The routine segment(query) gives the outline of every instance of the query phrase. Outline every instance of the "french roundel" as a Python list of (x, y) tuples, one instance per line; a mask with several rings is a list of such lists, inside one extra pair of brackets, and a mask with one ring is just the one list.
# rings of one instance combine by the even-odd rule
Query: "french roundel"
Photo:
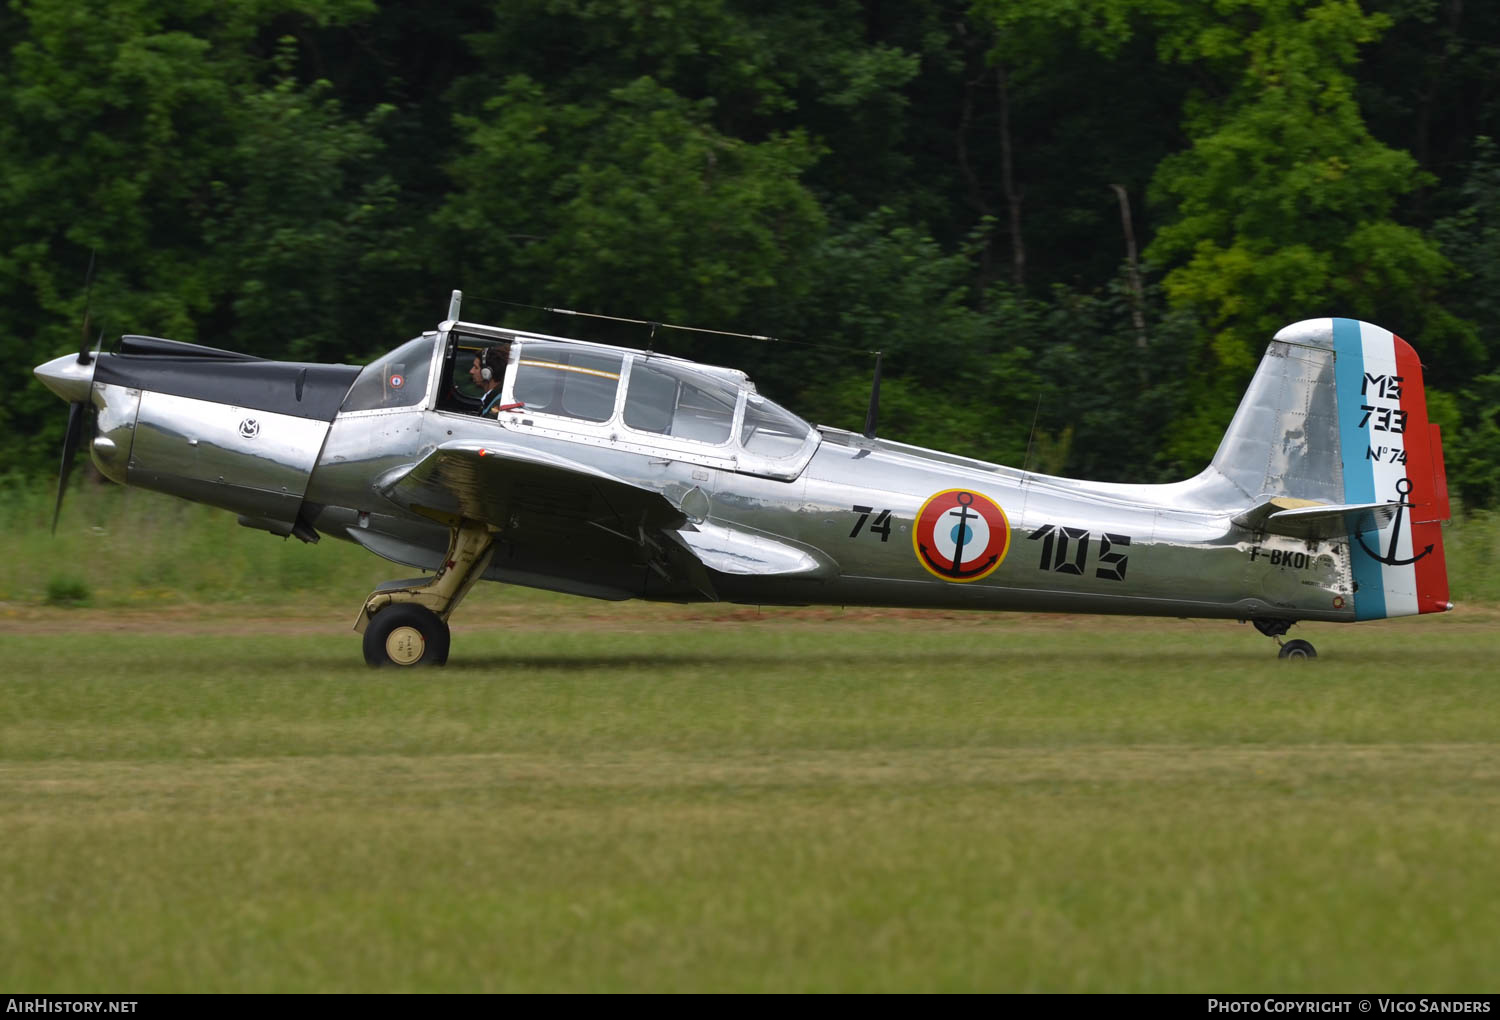
[(931, 573), (944, 580), (964, 583), (979, 580), (989, 575), (1002, 563), (1010, 546), (1010, 529), (1007, 517), (999, 505), (982, 494), (964, 489), (950, 489), (935, 494), (926, 501), (918, 513), (913, 531), (913, 545), (919, 562)]
[(403, 387), (405, 382), (404, 377), (400, 374), (391, 374), (389, 381), (391, 388), (395, 389), (399, 389)]

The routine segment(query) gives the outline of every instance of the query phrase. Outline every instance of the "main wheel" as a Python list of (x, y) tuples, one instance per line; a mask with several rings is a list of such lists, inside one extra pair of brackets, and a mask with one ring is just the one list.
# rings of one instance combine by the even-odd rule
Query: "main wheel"
[(397, 603), (385, 607), (371, 617), (363, 637), (363, 652), (367, 664), (373, 667), (392, 666), (405, 667), (445, 665), (449, 653), (450, 633), (447, 624), (432, 611), (413, 603)]
[(1279, 652), (1279, 658), (1286, 660), (1307, 660), (1314, 659), (1318, 656), (1314, 647), (1310, 642), (1300, 639), (1295, 639), (1282, 645)]

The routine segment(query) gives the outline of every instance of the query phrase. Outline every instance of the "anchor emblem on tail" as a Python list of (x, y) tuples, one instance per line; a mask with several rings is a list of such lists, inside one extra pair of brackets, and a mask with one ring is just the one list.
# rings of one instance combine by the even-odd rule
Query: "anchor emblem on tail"
[(1381, 563), (1394, 566), (1411, 564), (1430, 554), (1434, 548), (1434, 544), (1428, 544), (1423, 551), (1410, 558), (1397, 558), (1397, 553), (1407, 496), (1411, 491), (1413, 486), (1409, 478), (1402, 477), (1396, 484), (1397, 497), (1400, 503), (1397, 508), (1392, 526), (1389, 548), (1385, 555), (1381, 555), (1366, 544), (1362, 533), (1355, 536), (1362, 549), (1372, 558)]

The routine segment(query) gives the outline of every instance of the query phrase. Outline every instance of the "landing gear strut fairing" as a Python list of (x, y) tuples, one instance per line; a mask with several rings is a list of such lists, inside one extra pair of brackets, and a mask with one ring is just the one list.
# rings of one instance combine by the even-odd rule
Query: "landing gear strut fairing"
[(81, 441), (108, 478), (229, 509), (247, 526), (308, 541), (334, 536), (431, 575), (386, 583), (365, 599), (355, 623), (371, 665), (443, 665), (449, 656), (449, 616), (481, 578), (605, 599), (992, 609), (1250, 620), (1291, 659), (1316, 656), (1308, 641), (1281, 639), (1297, 620), (1352, 622), (1450, 610), (1440, 523), (1450, 518), (1439, 432), (1427, 419), (1421, 366), (1411, 346), (1385, 329), (1350, 319), (1312, 319), (1285, 328), (1272, 340), (1211, 464), (1190, 480), (1160, 485), (1115, 484), (1051, 477), (808, 423), (760, 395), (743, 373), (654, 353), (461, 321), (456, 292), (446, 321), (364, 368), (269, 361), (204, 346), (126, 335), (112, 353), (65, 355), (36, 368), (39, 379), (71, 405), (62, 476)]

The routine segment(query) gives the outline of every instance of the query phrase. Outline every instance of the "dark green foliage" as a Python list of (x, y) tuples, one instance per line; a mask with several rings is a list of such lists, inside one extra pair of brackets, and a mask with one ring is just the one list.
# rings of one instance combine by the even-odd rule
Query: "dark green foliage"
[[(1500, 161), (1486, 137), (1500, 136), (1500, 13), (1447, 0), (1164, 0), (804, 3), (799, 0), (477, 0), (421, 9), (369, 0), (30, 2), (0, 12), (0, 457), (33, 475), (54, 471), (64, 415), (28, 369), (98, 333), (146, 332), (294, 359), (360, 362), (433, 324), (458, 286), (471, 316), (566, 333), (580, 325), (499, 304), (552, 305), (764, 334), (807, 343), (751, 346), (667, 332), (657, 346), (751, 371), (763, 391), (816, 421), (861, 428), (874, 350), (885, 352), (882, 435), (1056, 473), (1148, 481), (1196, 471), (1213, 450), (1268, 333), (1293, 320), (1332, 313), (1370, 318), (1410, 338), (1426, 360), (1455, 490), (1471, 506), (1500, 499), (1496, 378), (1500, 331)], [(85, 272), (91, 250), (100, 256), (85, 326)], [(642, 344), (642, 332), (584, 329), (602, 339)], [(1138, 285), (1125, 270), (1128, 231), (1140, 256)]]
[(1500, 373), (1490, 373), (1477, 378), (1460, 392), (1461, 399), (1468, 412), (1459, 430), (1446, 432), (1445, 447), (1450, 463), (1450, 487), (1470, 507), (1493, 507), (1500, 503)]
[(54, 574), (47, 582), (44, 601), (47, 605), (66, 606), (86, 606), (91, 602), (92, 594), (89, 584), (83, 579), (71, 574)]
[(778, 286), (805, 276), (802, 256), (823, 225), (817, 203), (797, 178), (815, 157), (815, 149), (800, 131), (754, 144), (720, 134), (709, 122), (710, 101), (689, 101), (647, 77), (639, 78), (585, 105), (558, 101), (534, 80), (516, 75), (477, 117), (460, 117), (465, 144), (450, 168), (455, 187), (435, 221), (451, 232), (465, 265), (464, 276), (480, 294), (493, 294), (491, 280), (505, 280), (509, 293), (540, 294), (588, 309), (634, 308), (634, 313), (659, 320), (737, 322), (753, 308), (774, 299)]

